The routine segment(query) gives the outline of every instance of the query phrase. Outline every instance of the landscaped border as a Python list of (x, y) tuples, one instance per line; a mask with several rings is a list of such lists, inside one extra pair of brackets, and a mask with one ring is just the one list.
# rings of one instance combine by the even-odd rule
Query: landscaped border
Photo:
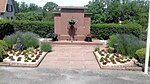
[[(101, 65), (101, 64), (98, 59), (97, 57), (98, 57), (96, 52), (94, 50), (93, 53), (95, 57), (95, 58), (97, 61), (100, 68), (100, 69), (104, 69), (115, 70), (126, 70), (139, 71), (143, 71), (143, 67), (138, 66), (134, 61), (132, 62), (136, 65), (134, 66), (125, 66), (127, 65), (123, 66), (105, 66)], [(149, 69), (150, 71), (150, 68)]]
[(47, 54), (47, 52), (43, 52), (39, 59), (35, 62), (18, 62), (8, 61), (4, 59), (3, 62), (7, 64), (2, 64), (4, 67), (6, 65), (7, 66), (20, 67), (38, 67), (41, 62)]

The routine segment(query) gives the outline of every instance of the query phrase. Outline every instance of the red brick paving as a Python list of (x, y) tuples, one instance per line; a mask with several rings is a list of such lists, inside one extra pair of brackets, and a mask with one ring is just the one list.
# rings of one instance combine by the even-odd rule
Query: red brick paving
[(98, 64), (94, 56), (93, 51), (97, 46), (91, 45), (54, 45), (53, 47), (53, 51), (48, 54), (43, 60), (41, 64), (40, 63), (39, 67), (52, 68), (70, 69), (100, 69)]

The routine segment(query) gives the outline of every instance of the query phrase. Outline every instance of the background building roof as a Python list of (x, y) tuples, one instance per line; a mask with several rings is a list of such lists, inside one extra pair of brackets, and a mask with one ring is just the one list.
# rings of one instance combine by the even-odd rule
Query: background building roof
[(6, 8), (7, 0), (0, 0), (0, 12), (5, 12)]
[(88, 7), (80, 6), (58, 6), (58, 8), (63, 9), (86, 9)]

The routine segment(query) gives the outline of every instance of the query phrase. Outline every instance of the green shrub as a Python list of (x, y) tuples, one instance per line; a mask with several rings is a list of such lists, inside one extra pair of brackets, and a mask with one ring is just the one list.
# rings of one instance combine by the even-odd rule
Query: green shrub
[(12, 34), (8, 36), (5, 36), (3, 40), (5, 41), (9, 48), (10, 50), (16, 42), (17, 41), (17, 37), (16, 34)]
[(145, 58), (146, 48), (140, 48), (142, 49), (138, 49), (136, 52), (136, 56), (137, 54), (136, 60), (137, 58), (140, 63), (144, 63)]
[(29, 47), (29, 49), (28, 47), (26, 51), (29, 52), (34, 51), (34, 48), (33, 47)]
[(52, 49), (52, 47), (50, 43), (41, 43), (40, 47), (42, 51), (46, 52), (50, 52)]
[(99, 51), (100, 49), (101, 48), (97, 47), (96, 46), (95, 51)]
[(7, 44), (4, 42), (6, 41), (0, 40), (0, 58), (3, 59), (3, 57), (4, 59), (3, 54), (5, 54), (5, 50), (9, 49), (8, 48)]
[[(136, 52), (136, 58), (140, 63), (144, 63), (145, 61), (146, 49), (147, 48), (140, 48), (142, 49), (138, 49)], [(150, 62), (149, 60), (149, 64), (150, 66)], [(150, 56), (149, 59), (150, 61)]]
[(39, 36), (37, 34), (30, 32), (27, 32), (23, 33), (21, 38), (22, 42), (25, 47), (25, 48), (34, 47), (35, 48), (39, 46)]
[[(0, 38), (2, 38), (6, 35), (9, 35), (17, 31), (24, 31), (22, 32), (28, 31), (33, 32), (37, 34), (41, 37), (47, 37), (45, 36), (49, 33), (54, 33), (54, 24), (53, 22), (49, 22), (35, 21), (29, 21), (13, 20), (0, 20), (0, 26), (1, 32), (0, 30), (1, 35)], [(96, 38), (101, 39), (106, 39), (106, 41), (109, 37), (110, 36), (117, 33), (121, 33), (132, 34), (139, 37), (140, 32), (142, 28), (142, 26), (137, 24), (121, 24), (123, 25), (115, 24), (92, 24), (91, 27), (91, 33), (95, 35)]]
[(35, 48), (39, 46), (39, 39), (38, 41), (39, 37), (37, 34), (30, 32), (24, 32), (26, 33), (22, 32), (19, 31), (9, 36), (4, 37), (4, 41), (6, 42), (10, 49), (11, 49), (14, 44), (16, 44), (17, 40), (17, 38), (20, 38), (21, 42), (24, 46), (25, 48), (34, 47)]
[(140, 38), (145, 41), (147, 40), (147, 31), (142, 31), (140, 35), (139, 34), (139, 38)]
[(113, 47), (109, 47), (105, 49), (108, 51), (106, 52), (113, 53), (114, 53), (115, 49)]
[(144, 48), (146, 46), (146, 42), (141, 40), (133, 35), (121, 34), (118, 34), (110, 36), (110, 39), (108, 41), (108, 45), (111, 47), (113, 47), (114, 44), (118, 44), (117, 48), (116, 49), (119, 53), (128, 55), (129, 56), (135, 56), (136, 49), (137, 50), (141, 48)]
[(137, 24), (136, 25), (134, 24), (121, 24), (123, 25), (115, 24), (92, 24), (91, 27), (91, 33), (95, 35), (96, 38), (101, 39), (105, 39), (106, 40), (110, 38), (108, 37), (114, 34), (121, 33), (128, 34), (132, 34), (138, 37), (139, 37), (140, 33), (141, 29), (142, 31), (142, 26)]
[(45, 36), (49, 33), (53, 33), (54, 31), (54, 23), (52, 22), (48, 22), (34, 21), (28, 21), (14, 20), (0, 20), (0, 31), (1, 29), (0, 33), (1, 34), (0, 37), (1, 40), (4, 36), (9, 35), (15, 32), (20, 31), (26, 32), (28, 31), (33, 32), (37, 34), (41, 37), (47, 37)]
[(4, 59), (3, 54), (5, 54), (5, 50), (0, 44), (0, 58), (3, 59), (3, 57)]
[(13, 45), (16, 44), (17, 38), (21, 38), (22, 34), (21, 36), (21, 32), (16, 32), (16, 33), (6, 36), (5, 36), (3, 40), (5, 41), (9, 48), (10, 49), (12, 49)]
[(0, 41), (0, 46), (5, 50), (9, 49), (8, 48), (8, 47), (5, 41), (1, 40)]

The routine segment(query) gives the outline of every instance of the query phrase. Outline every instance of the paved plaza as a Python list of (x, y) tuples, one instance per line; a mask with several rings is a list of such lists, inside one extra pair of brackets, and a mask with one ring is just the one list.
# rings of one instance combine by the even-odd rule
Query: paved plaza
[(52, 68), (67, 69), (100, 69), (100, 68), (97, 62), (93, 53), (94, 49), (98, 46), (90, 45), (54, 45), (53, 47), (53, 51), (46, 56), (43, 60), (39, 67), (41, 68), (45, 67), (43, 68)]
[[(0, 67), (0, 84), (150, 84), (150, 75), (146, 75), (141, 71), (134, 71), (114, 70), (106, 70), (100, 69), (96, 60), (93, 54), (93, 50), (98, 46), (76, 45), (53, 45), (53, 51), (48, 54), (43, 60), (39, 66), (40, 67), (35, 68), (17, 67)], [(104, 46), (100, 47), (102, 48), (106, 47)]]

